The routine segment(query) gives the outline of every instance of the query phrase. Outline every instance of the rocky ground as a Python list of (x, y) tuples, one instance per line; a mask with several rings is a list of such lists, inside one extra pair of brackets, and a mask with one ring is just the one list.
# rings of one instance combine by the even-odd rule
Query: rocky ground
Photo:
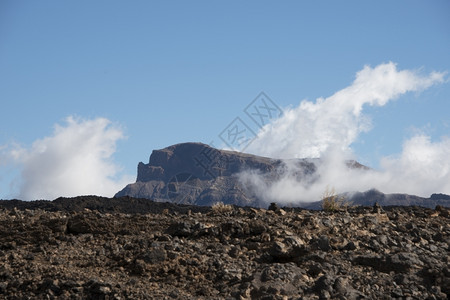
[(358, 207), (336, 212), (313, 211), (272, 207), (268, 210), (264, 209), (219, 207), (215, 209), (176, 209), (172, 205), (143, 214), (89, 209), (84, 210), (29, 208), (17, 209), (9, 202), (0, 204), (0, 298), (13, 299), (339, 299), (447, 299), (450, 294), (450, 210), (445, 208), (430, 209), (414, 207), (394, 207), (382, 209), (378, 207)]

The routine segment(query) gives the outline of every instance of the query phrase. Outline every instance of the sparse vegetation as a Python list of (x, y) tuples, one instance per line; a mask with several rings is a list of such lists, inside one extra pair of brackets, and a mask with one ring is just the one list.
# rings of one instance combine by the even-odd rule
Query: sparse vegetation
[(212, 205), (212, 211), (216, 214), (225, 214), (231, 212), (233, 209), (232, 205), (226, 204), (225, 204), (222, 202), (216, 202), (216, 203)]
[(335, 211), (342, 210), (348, 207), (348, 203), (345, 199), (345, 198), (341, 196), (341, 197), (337, 195), (335, 190), (333, 186), (331, 189), (328, 185), (322, 197), (322, 209), (325, 211), (331, 212)]

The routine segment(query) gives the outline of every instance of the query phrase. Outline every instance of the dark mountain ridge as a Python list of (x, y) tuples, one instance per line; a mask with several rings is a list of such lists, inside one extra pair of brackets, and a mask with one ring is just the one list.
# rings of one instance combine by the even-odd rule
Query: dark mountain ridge
[[(377, 203), (381, 206), (385, 207), (388, 206), (417, 206), (429, 208), (434, 208), (438, 206), (450, 207), (450, 196), (443, 194), (433, 194), (428, 198), (412, 195), (399, 193), (387, 194), (381, 192), (375, 189), (373, 189), (363, 192), (344, 193), (339, 195), (346, 201), (348, 205), (359, 206), (371, 206)], [(322, 201), (316, 201), (311, 203), (307, 203), (300, 206), (309, 209), (321, 209), (322, 205)]]

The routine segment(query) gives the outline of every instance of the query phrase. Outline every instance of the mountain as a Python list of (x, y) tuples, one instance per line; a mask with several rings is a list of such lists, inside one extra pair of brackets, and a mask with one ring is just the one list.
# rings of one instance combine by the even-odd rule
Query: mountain
[[(267, 174), (273, 174), (274, 179), (277, 175), (276, 172), (283, 162), (279, 160), (232, 151), (220, 150), (201, 143), (182, 143), (158, 150), (154, 150), (151, 155), (148, 164), (139, 163), (136, 183), (130, 184), (114, 196), (117, 197), (127, 196), (152, 199), (158, 201), (168, 201), (176, 203), (203, 205), (211, 205), (217, 202), (221, 202), (243, 206), (261, 206), (259, 199), (249, 191), (240, 183), (237, 175), (243, 170), (252, 169)], [(305, 173), (298, 176), (315, 173), (316, 168), (313, 162), (306, 160), (298, 160), (297, 162)]]
[[(220, 150), (201, 143), (181, 143), (162, 149), (153, 151), (147, 164), (140, 162), (137, 169), (138, 173), (136, 182), (128, 185), (114, 196), (117, 197), (129, 196), (129, 197), (150, 199), (161, 202), (169, 202), (181, 204), (202, 205), (212, 205), (217, 202), (242, 206), (267, 207), (268, 203), (259, 197), (239, 179), (239, 173), (250, 170), (265, 175), (260, 177), (268, 183), (276, 181), (286, 172), (286, 164), (295, 165), (296, 172), (295, 176), (298, 181), (305, 179), (313, 181), (321, 175), (316, 173), (321, 161), (320, 159), (296, 159), (284, 160), (268, 158), (234, 151)], [(405, 194), (385, 194), (375, 190), (370, 190), (365, 192), (347, 193), (343, 195), (347, 200), (355, 205), (372, 205), (376, 202), (383, 206), (394, 205), (414, 205), (434, 208), (437, 205), (450, 207), (450, 196), (441, 194), (433, 194), (429, 199)], [(295, 205), (313, 209), (320, 209), (321, 202), (317, 201), (310, 203), (296, 203)], [(351, 160), (346, 162), (347, 167), (365, 170), (371, 169), (355, 161)]]

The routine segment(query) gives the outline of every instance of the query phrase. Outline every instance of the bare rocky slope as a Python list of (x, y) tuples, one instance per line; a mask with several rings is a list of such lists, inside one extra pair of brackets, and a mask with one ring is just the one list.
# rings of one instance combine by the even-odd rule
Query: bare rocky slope
[(353, 207), (342, 211), (328, 212), (289, 208), (280, 209), (273, 204), (270, 209), (224, 206), (208, 207), (186, 206), (129, 198), (112, 199), (89, 196), (51, 201), (0, 201), (0, 298), (5, 299), (448, 299), (450, 294), (450, 210), (439, 206), (435, 209), (416, 207)]

